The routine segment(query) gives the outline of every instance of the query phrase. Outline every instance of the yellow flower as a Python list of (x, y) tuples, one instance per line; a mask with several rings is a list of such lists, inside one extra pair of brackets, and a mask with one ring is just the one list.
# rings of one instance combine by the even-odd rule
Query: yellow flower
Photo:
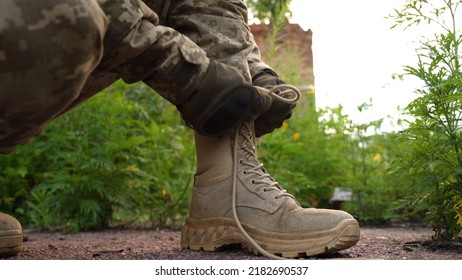
[(296, 142), (300, 139), (300, 134), (297, 132), (295, 132), (292, 137), (292, 139), (295, 143)]
[(376, 153), (373, 158), (373, 161), (377, 162), (381, 161), (382, 157), (383, 156), (379, 153)]
[(312, 95), (316, 94), (315, 93), (315, 90), (313, 89), (311, 89), (307, 91), (307, 94)]
[(281, 128), (284, 129), (286, 129), (288, 126), (287, 122), (285, 121), (284, 121)]

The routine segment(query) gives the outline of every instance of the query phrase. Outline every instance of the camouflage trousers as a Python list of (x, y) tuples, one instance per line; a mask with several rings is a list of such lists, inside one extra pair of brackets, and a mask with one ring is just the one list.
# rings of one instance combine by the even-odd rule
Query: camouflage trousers
[(209, 58), (216, 59), (237, 67), (249, 82), (254, 73), (269, 67), (260, 60), (260, 54), (246, 23), (246, 9), (241, 0), (167, 0), (161, 1), (149, 0), (26, 0), (1, 0), (0, 5), (0, 153), (11, 153), (17, 146), (26, 143), (34, 136), (40, 134), (48, 122), (78, 105), (119, 79), (129, 83), (143, 81), (175, 105), (186, 98), (195, 88), (208, 68)]

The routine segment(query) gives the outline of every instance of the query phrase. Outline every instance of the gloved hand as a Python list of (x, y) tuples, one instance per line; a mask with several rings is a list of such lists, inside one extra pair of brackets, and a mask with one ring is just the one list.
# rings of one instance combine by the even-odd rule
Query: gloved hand
[[(282, 102), (273, 98), (272, 103), (269, 109), (258, 116), (255, 122), (255, 129), (256, 137), (260, 137), (273, 131), (277, 128), (280, 128), (285, 120), (289, 119), (292, 115), (292, 111), (295, 107), (295, 103), (290, 103)], [(275, 72), (269, 70), (261, 73), (257, 75), (253, 78), (253, 85), (264, 88), (270, 90), (274, 87), (280, 85), (287, 84), (279, 78)], [(289, 96), (284, 96), (284, 91), (274, 92), (282, 97), (289, 98)]]
[(264, 112), (268, 111), (271, 106), (272, 100), (267, 90), (260, 90), (246, 82), (243, 76), (235, 68), (216, 61), (210, 61), (209, 68), (200, 84), (192, 94), (184, 101), (180, 104), (176, 104), (178, 109), (186, 123), (200, 134), (207, 136), (223, 136), (228, 135), (230, 131), (244, 122), (253, 121)]

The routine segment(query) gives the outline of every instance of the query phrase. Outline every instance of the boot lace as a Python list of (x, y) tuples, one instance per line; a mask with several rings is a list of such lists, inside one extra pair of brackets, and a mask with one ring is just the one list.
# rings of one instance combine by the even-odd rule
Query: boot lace
[[(258, 162), (257, 158), (256, 149), (256, 144), (252, 135), (253, 128), (250, 123), (245, 123), (238, 132), (243, 139), (244, 144), (240, 148), (246, 152), (249, 157), (255, 159), (255, 162), (242, 159), (238, 160), (240, 164), (248, 167), (244, 172), (244, 174), (255, 174), (258, 179), (251, 180), (254, 185), (262, 184), (266, 185), (262, 190), (265, 192), (275, 191), (278, 194), (273, 198), (278, 199), (284, 196), (288, 196), (295, 199), (293, 195), (289, 194), (286, 190), (281, 188), (281, 187), (267, 172), (262, 163)], [(249, 142), (250, 146), (245, 144)]]
[[(257, 160), (255, 135), (253, 127), (253, 123), (246, 123), (235, 130), (233, 150), (232, 202), (232, 207), (233, 217), (240, 231), (251, 245), (261, 254), (266, 257), (272, 259), (285, 259), (270, 253), (265, 250), (246, 232), (241, 223), (237, 214), (236, 204), (237, 194), (237, 172), (238, 164), (242, 164), (250, 168), (244, 171), (248, 174), (251, 173), (256, 174), (258, 179), (253, 180), (253, 184), (264, 184), (267, 186), (262, 189), (265, 192), (272, 191), (276, 191), (277, 193), (274, 198), (278, 199), (284, 196), (294, 197), (279, 186), (279, 185), (266, 171), (262, 164)], [(269, 90), (269, 94), (275, 99), (281, 102), (292, 104), (297, 102), (301, 96), (300, 91), (295, 87), (290, 85), (282, 84), (273, 87)], [(256, 160), (254, 161), (242, 159), (237, 160), (238, 154), (238, 149), (242, 149), (252, 158)], [(242, 146), (238, 147), (238, 141), (240, 135), (244, 140)]]

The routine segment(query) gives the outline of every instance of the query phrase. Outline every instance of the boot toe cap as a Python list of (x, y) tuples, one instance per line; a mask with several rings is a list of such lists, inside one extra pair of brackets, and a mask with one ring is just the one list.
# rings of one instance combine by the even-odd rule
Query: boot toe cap
[(279, 228), (284, 228), (290, 231), (307, 232), (317, 232), (330, 230), (337, 227), (341, 223), (345, 221), (349, 221), (357, 223), (353, 216), (346, 212), (339, 210), (322, 209), (310, 208), (302, 208), (295, 210), (288, 213), (283, 220), (284, 225)]
[(21, 230), (21, 225), (18, 220), (11, 216), (3, 213), (0, 213), (0, 231), (3, 230)]

